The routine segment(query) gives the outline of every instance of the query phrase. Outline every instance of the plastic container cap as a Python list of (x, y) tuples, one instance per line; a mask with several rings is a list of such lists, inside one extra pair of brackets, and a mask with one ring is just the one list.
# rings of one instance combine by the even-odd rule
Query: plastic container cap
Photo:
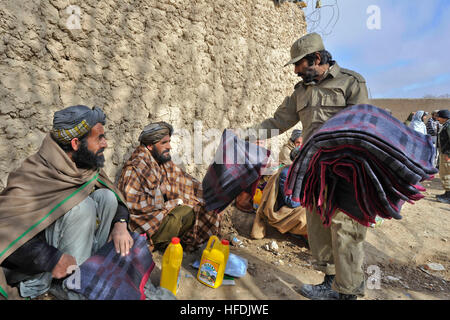
[(225, 240), (223, 240), (220, 242), (224, 245), (229, 245), (229, 241), (224, 239)]
[(173, 237), (171, 241), (172, 244), (176, 244), (180, 243), (180, 239), (177, 237)]

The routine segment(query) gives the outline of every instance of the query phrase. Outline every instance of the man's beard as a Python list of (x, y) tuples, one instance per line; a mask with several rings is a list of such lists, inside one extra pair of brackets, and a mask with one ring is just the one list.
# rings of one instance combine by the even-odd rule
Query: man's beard
[(105, 159), (103, 154), (99, 155), (105, 150), (102, 148), (94, 154), (92, 151), (88, 150), (87, 145), (87, 141), (85, 140), (81, 142), (79, 150), (73, 153), (72, 158), (78, 168), (85, 169), (95, 169), (102, 168), (104, 165)]
[(170, 151), (164, 151), (161, 153), (160, 153), (155, 149), (157, 148), (154, 148), (150, 151), (154, 159), (160, 164), (162, 164), (171, 160), (171, 156), (169, 152)]
[(319, 75), (317, 71), (311, 67), (307, 67), (306, 71), (304, 73), (300, 73), (299, 71), (298, 75), (300, 78), (301, 76), (304, 82), (304, 83), (308, 83), (316, 80), (314, 79)]

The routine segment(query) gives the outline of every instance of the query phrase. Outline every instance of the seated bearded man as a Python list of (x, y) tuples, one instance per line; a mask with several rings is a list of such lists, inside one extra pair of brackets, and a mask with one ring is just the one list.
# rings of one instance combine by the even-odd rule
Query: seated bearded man
[(78, 105), (55, 112), (52, 131), (46, 135), (38, 152), (25, 160), (21, 166), (9, 175), (7, 186), (0, 195), (0, 264), (0, 297), (12, 299), (18, 298), (17, 287), (21, 297), (33, 298), (48, 291), (62, 299), (84, 299), (76, 293), (67, 290), (59, 279), (64, 278), (91, 256), (111, 238), (113, 241), (117, 252), (126, 255), (134, 244), (127, 227), (129, 213), (123, 198), (102, 169), (105, 161), (103, 152), (107, 146), (104, 130), (105, 116), (101, 108)]
[(194, 250), (203, 243), (208, 240), (211, 235), (218, 233), (221, 215), (206, 211), (202, 197), (202, 188), (201, 183), (191, 176), (183, 171), (171, 161), (171, 136), (174, 130), (170, 124), (163, 122), (157, 122), (146, 126), (139, 137), (140, 144), (123, 167), (118, 185), (124, 196), (130, 209), (130, 226), (133, 231), (148, 234), (151, 249), (164, 250), (173, 237), (179, 237), (184, 249), (188, 251)]

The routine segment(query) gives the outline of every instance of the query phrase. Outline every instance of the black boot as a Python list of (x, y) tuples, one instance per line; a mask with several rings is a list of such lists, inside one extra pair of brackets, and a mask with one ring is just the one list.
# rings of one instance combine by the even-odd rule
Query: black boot
[(438, 201), (443, 203), (450, 204), (450, 191), (446, 191), (445, 193), (441, 195), (437, 195), (436, 197)]
[(310, 299), (315, 300), (335, 300), (339, 299), (339, 293), (333, 290), (331, 287), (335, 276), (333, 275), (325, 275), (324, 282), (318, 285), (313, 285), (307, 284), (303, 285), (300, 289), (300, 294)]
[(357, 296), (356, 295), (346, 294), (339, 293), (339, 295), (338, 299), (341, 300), (357, 300)]

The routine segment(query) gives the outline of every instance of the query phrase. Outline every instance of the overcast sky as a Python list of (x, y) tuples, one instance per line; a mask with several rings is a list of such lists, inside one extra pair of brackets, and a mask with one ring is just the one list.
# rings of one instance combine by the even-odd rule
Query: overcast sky
[(304, 9), (308, 24), (308, 32), (316, 31), (322, 35), (327, 49), (341, 66), (357, 71), (365, 77), (372, 98), (421, 98), (428, 94), (438, 96), (450, 93), (450, 0), (322, 0), (323, 9), (314, 12), (316, 0), (307, 0), (308, 7)]

